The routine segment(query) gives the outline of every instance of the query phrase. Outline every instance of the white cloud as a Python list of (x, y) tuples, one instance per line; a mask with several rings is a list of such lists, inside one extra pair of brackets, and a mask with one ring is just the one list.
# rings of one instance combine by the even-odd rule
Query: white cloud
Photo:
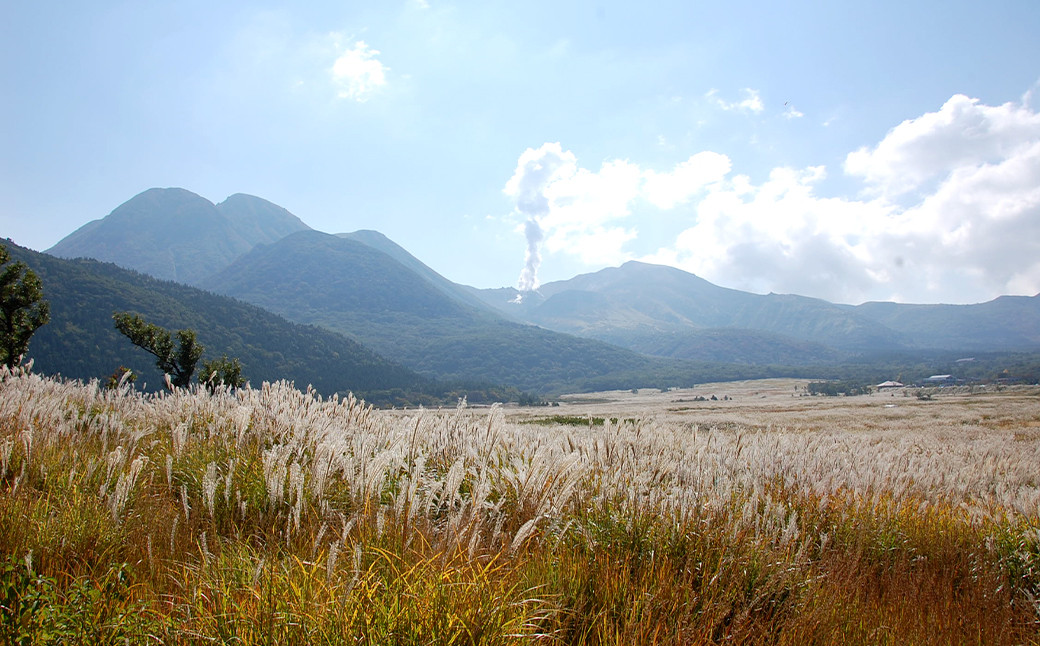
[(874, 193), (896, 196), (922, 187), (931, 180), (942, 177), (958, 169), (1001, 160), (1015, 155), (1019, 149), (1040, 138), (1040, 115), (1023, 104), (1006, 103), (1000, 106), (988, 106), (963, 95), (954, 95), (939, 110), (905, 121), (892, 129), (878, 145), (872, 148), (862, 148), (848, 155), (845, 162), (845, 172), (862, 178)]
[(633, 205), (642, 198), (662, 208), (671, 208), (686, 201), (712, 183), (721, 180), (729, 171), (730, 161), (726, 156), (710, 152), (697, 153), (667, 172), (643, 171), (638, 165), (624, 160), (608, 160), (596, 171), (580, 167), (574, 154), (555, 142), (528, 149), (519, 157), (515, 172), (504, 188), (504, 193), (514, 199), (516, 212), (526, 220), (523, 230), (528, 242), (524, 269), (519, 283), (521, 289), (537, 288), (537, 271), (541, 261), (541, 247), (552, 253), (567, 253), (590, 265), (616, 264), (632, 257), (623, 247), (637, 237), (636, 229), (621, 223), (632, 214)]
[(876, 230), (883, 230), (879, 220), (887, 216), (886, 207), (880, 203), (860, 202), (818, 197), (813, 188), (826, 176), (823, 167), (800, 169), (775, 168), (766, 181), (756, 187), (745, 176), (737, 176), (714, 188), (696, 207), (696, 223), (679, 233), (674, 244), (643, 259), (677, 266), (724, 285), (754, 291), (793, 292), (841, 301), (847, 300), (849, 293), (861, 294), (877, 280), (866, 271), (873, 265), (868, 240)]
[[(251, 112), (259, 105), (281, 103), (295, 107), (315, 105), (324, 110), (330, 96), (362, 102), (388, 84), (388, 69), (380, 59), (380, 52), (370, 47), (367, 42), (349, 36), (342, 32), (326, 32), (318, 33), (301, 31), (283, 11), (259, 11), (230, 35), (224, 56), (215, 63), (210, 81), (211, 89), (199, 111), (212, 110), (213, 94), (226, 102), (243, 102)], [(231, 114), (240, 114), (242, 106), (228, 107), (224, 112)]]
[[(696, 223), (677, 236), (675, 244), (659, 251), (654, 257), (730, 286), (761, 291), (795, 292), (845, 302), (873, 299), (925, 302), (978, 302), (1003, 293), (1036, 294), (1040, 289), (1040, 120), (1039, 114), (1019, 105), (987, 106), (963, 96), (954, 96), (940, 110), (896, 126), (877, 146), (848, 155), (846, 173), (864, 178), (869, 190), (866, 198), (822, 197), (815, 192), (823, 170), (776, 170), (758, 187), (738, 177), (720, 184), (696, 205)], [(919, 194), (907, 204), (898, 204), (888, 199), (915, 188)]]
[(556, 229), (546, 243), (547, 250), (552, 253), (564, 252), (576, 257), (585, 264), (591, 266), (617, 265), (631, 258), (631, 254), (625, 251), (624, 246), (639, 235), (635, 229), (618, 226), (595, 225), (590, 227), (572, 227)]
[(548, 251), (556, 253), (564, 252), (576, 256), (586, 264), (617, 264), (629, 258), (623, 250), (624, 244), (636, 237), (635, 230), (617, 224), (631, 214), (630, 205), (638, 194), (641, 180), (639, 167), (624, 161), (614, 160), (603, 164), (597, 173), (579, 167), (572, 175), (561, 178), (549, 187), (550, 211), (542, 221), (547, 233), (545, 243)]
[[(775, 168), (761, 184), (732, 171), (728, 156), (702, 151), (666, 171), (645, 169), (627, 160), (607, 161), (597, 172), (580, 167), (575, 155), (557, 143), (526, 151), (505, 191), (516, 199), (518, 213), (534, 216), (548, 253), (572, 255), (592, 267), (616, 264), (635, 256), (629, 249), (639, 233), (631, 221), (634, 212), (647, 230), (684, 222), (671, 234), (674, 241), (639, 259), (680, 267), (725, 286), (760, 292), (797, 293), (835, 301), (896, 300), (907, 302), (980, 302), (1004, 293), (1033, 294), (1040, 292), (1040, 115), (1021, 103), (992, 107), (960, 95), (952, 97), (940, 110), (900, 124), (875, 146), (848, 155), (845, 173), (863, 181), (867, 190), (862, 196), (824, 196), (818, 191), (826, 174), (825, 167)], [(663, 215), (669, 210), (684, 214), (683, 218)]]
[(630, 204), (639, 192), (641, 177), (640, 169), (635, 165), (623, 160), (614, 160), (603, 163), (599, 171), (595, 172), (582, 168), (576, 168), (573, 173), (559, 178), (548, 187), (547, 193), (552, 207), (544, 222), (550, 227), (560, 229), (582, 228), (602, 224), (624, 218), (630, 214)]
[(764, 105), (761, 99), (758, 91), (750, 88), (746, 88), (741, 91), (744, 95), (744, 99), (736, 102), (728, 102), (719, 97), (716, 89), (710, 90), (706, 96), (711, 99), (713, 99), (717, 106), (726, 111), (738, 111), (758, 113), (764, 111)]
[(648, 200), (654, 205), (664, 209), (669, 209), (686, 202), (707, 185), (718, 182), (731, 170), (731, 162), (727, 156), (717, 153), (707, 151), (698, 153), (676, 166), (673, 170), (661, 173), (651, 170), (644, 172), (645, 183), (643, 189)]
[(939, 185), (937, 189), (915, 205), (901, 212), (895, 221), (899, 223), (903, 235), (888, 237), (887, 243), (912, 249), (918, 256), (922, 274), (930, 285), (936, 285), (955, 301), (960, 291), (977, 294), (980, 299), (1002, 293), (1024, 293), (1032, 295), (1040, 291), (1040, 282), (1029, 282), (1029, 276), (1036, 276), (1040, 267), (1040, 137), (1029, 145), (994, 163), (963, 166), (952, 171)]
[(504, 193), (516, 200), (518, 212), (528, 217), (540, 217), (548, 214), (550, 207), (550, 198), (548, 194), (551, 186), (559, 180), (572, 176), (577, 168), (575, 155), (569, 151), (563, 151), (561, 143), (544, 143), (539, 149), (528, 149), (519, 157), (516, 170), (504, 189)]
[(364, 41), (358, 40), (352, 46), (341, 51), (332, 66), (331, 73), (333, 80), (340, 88), (338, 94), (340, 98), (351, 99), (357, 101), (365, 101), (376, 89), (385, 85), (387, 68), (376, 57), (381, 53), (377, 50), (371, 49)]

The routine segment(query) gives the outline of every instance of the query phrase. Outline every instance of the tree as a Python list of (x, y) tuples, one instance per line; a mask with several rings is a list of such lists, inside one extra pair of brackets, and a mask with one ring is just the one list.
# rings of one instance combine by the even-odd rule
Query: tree
[(240, 387), (246, 382), (241, 374), (241, 366), (237, 358), (229, 360), (226, 354), (221, 359), (210, 361), (203, 361), (201, 373), (199, 379), (212, 394), (218, 387), (227, 386), (234, 388)]
[(107, 379), (105, 383), (105, 388), (109, 390), (114, 390), (128, 383), (133, 384), (137, 379), (137, 375), (131, 370), (124, 366), (119, 366)]
[(187, 387), (204, 350), (203, 346), (197, 342), (194, 330), (184, 329), (176, 331), (177, 345), (176, 351), (171, 332), (153, 324), (147, 323), (139, 316), (125, 312), (117, 312), (113, 314), (116, 329), (129, 338), (131, 342), (156, 357), (159, 369), (170, 376), (173, 387)]
[(0, 327), (0, 361), (9, 368), (18, 365), (28, 348), (29, 340), (36, 330), (49, 321), (49, 303), (43, 300), (42, 284), (38, 276), (20, 261), (9, 264), (10, 257), (6, 247), (0, 244)]

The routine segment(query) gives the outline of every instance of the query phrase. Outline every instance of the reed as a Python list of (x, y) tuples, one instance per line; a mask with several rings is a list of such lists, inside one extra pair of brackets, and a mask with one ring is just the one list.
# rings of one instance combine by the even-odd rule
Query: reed
[(79, 643), (564, 644), (991, 644), (1040, 643), (1040, 482), (1040, 403), (1034, 393), (915, 402), (898, 412), (876, 406), (870, 412), (804, 402), (788, 412), (755, 407), (606, 414), (596, 424), (536, 423), (500, 407), (438, 411), (376, 411), (350, 396), (323, 398), (281, 382), (233, 391), (184, 390), (156, 395), (7, 371), (0, 375), (0, 643)]

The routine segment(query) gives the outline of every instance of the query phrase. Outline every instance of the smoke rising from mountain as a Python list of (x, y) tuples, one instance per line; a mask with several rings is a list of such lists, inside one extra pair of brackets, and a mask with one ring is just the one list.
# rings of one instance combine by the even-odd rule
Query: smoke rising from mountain
[(537, 271), (541, 261), (540, 244), (544, 238), (544, 234), (537, 220), (533, 218), (526, 221), (524, 226), (527, 243), (527, 250), (525, 256), (525, 264), (518, 281), (518, 289), (522, 292), (535, 290), (538, 286)]
[(524, 267), (519, 278), (517, 288), (522, 292), (535, 290), (539, 285), (537, 274), (541, 259), (540, 247), (544, 237), (544, 231), (539, 220), (550, 213), (552, 201), (552, 186), (557, 180), (574, 174), (576, 170), (576, 157), (569, 151), (563, 151), (560, 143), (544, 143), (538, 150), (528, 148), (519, 158), (516, 170), (504, 189), (504, 193), (515, 199), (515, 212), (525, 218), (524, 231), (527, 242)]

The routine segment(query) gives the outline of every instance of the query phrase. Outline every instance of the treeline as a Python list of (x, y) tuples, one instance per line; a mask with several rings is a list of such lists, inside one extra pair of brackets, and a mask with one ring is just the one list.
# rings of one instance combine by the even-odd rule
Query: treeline
[(811, 382), (806, 386), (807, 392), (811, 395), (816, 395), (837, 396), (841, 395), (848, 396), (852, 396), (868, 394), (872, 391), (871, 385), (856, 382), (844, 381), (826, 381), (824, 382)]
[[(992, 383), (1001, 381), (1019, 383), (1040, 383), (1040, 352), (997, 352), (972, 354), (935, 352), (918, 354), (911, 356), (879, 357), (874, 359), (872, 376), (893, 375), (880, 380), (895, 379), (907, 384), (920, 384), (930, 376), (949, 373), (954, 379), (967, 382)], [(863, 369), (853, 365), (851, 369)]]
[(936, 351), (926, 352), (878, 355), (856, 359), (843, 364), (821, 367), (816, 370), (816, 378), (828, 380), (809, 383), (808, 389), (809, 394), (834, 395), (850, 395), (868, 393), (878, 384), (891, 380), (910, 386), (928, 385), (928, 378), (937, 375), (950, 375), (950, 382), (969, 384), (1040, 384), (1040, 353), (1020, 352), (998, 352), (974, 354), (966, 356), (962, 353)]

